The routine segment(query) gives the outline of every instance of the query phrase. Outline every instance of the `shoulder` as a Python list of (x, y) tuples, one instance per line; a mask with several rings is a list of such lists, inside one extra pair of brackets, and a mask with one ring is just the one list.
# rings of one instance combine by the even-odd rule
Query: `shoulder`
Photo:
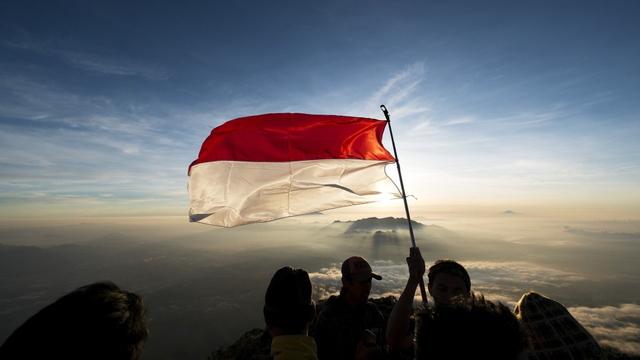
[(340, 305), (341, 301), (341, 299), (339, 296), (333, 295), (329, 297), (330, 298), (326, 301), (326, 305), (327, 307), (331, 307)]
[(299, 334), (301, 335), (287, 335), (277, 336), (272, 339), (272, 347), (290, 348), (297, 349), (312, 349), (315, 353), (316, 345), (314, 338), (309, 336)]
[(344, 322), (353, 315), (352, 313), (338, 296), (331, 296), (327, 301), (324, 308), (317, 316), (315, 320), (314, 330), (316, 333), (323, 330), (331, 332), (338, 326)]
[(303, 359), (308, 360), (317, 360), (317, 347), (314, 338), (306, 335), (285, 335), (274, 337), (271, 344), (271, 351), (270, 353), (273, 359), (279, 360), (294, 359), (299, 360)]
[(340, 312), (341, 305), (341, 301), (339, 297), (334, 295), (327, 300), (325, 305), (323, 309), (318, 315), (318, 317), (330, 317), (337, 313), (339, 310)]
[(378, 310), (378, 308), (376, 304), (369, 300), (368, 300), (366, 304), (364, 305), (367, 307), (373, 309)]
[(382, 314), (380, 310), (378, 308), (376, 304), (370, 301), (369, 301), (364, 305), (365, 307), (367, 312), (375, 313), (378, 314)]
[(382, 313), (375, 304), (369, 301), (364, 305), (365, 309), (365, 316), (370, 319), (374, 321), (387, 323), (384, 321), (384, 317)]

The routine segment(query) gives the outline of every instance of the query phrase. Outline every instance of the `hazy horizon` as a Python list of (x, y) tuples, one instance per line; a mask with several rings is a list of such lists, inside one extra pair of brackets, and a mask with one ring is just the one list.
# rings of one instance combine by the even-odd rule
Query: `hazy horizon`
[[(0, 330), (0, 338), (4, 339), (17, 326), (36, 311), (64, 293), (92, 281), (111, 280), (145, 297), (150, 305), (148, 319), (152, 333), (144, 357), (168, 359), (182, 356), (203, 359), (220, 345), (231, 342), (248, 329), (264, 326), (261, 310), (264, 293), (272, 272), (285, 265), (307, 269), (311, 275), (316, 300), (339, 292), (340, 264), (346, 257), (356, 254), (366, 257), (384, 280), (374, 283), (371, 297), (399, 295), (405, 285), (407, 272), (404, 258), (411, 244), (406, 230), (367, 229), (347, 231), (353, 219), (329, 212), (228, 229), (190, 223), (183, 217), (124, 219), (87, 219), (62, 225), (30, 226), (1, 226), (0, 244), (39, 246), (51, 256), (37, 255), (38, 261), (4, 265), (13, 269), (4, 275), (0, 304), (5, 324)], [(472, 278), (473, 290), (513, 307), (525, 292), (535, 291), (559, 301), (604, 345), (612, 346), (631, 354), (640, 355), (640, 297), (636, 290), (640, 280), (637, 275), (637, 263), (640, 258), (640, 220), (564, 220), (536, 218), (514, 212), (475, 218), (425, 218), (416, 215), (415, 220), (427, 226), (415, 230), (417, 243), (428, 263), (442, 257), (454, 258), (466, 266)]]

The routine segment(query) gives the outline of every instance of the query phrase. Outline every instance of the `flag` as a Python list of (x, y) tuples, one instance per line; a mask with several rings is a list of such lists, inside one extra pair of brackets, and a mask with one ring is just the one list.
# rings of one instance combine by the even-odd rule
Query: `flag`
[(387, 122), (366, 118), (331, 115), (314, 115), (295, 113), (275, 113), (240, 118), (229, 121), (214, 129), (203, 144), (198, 157), (189, 167), (190, 221), (228, 227), (257, 222), (262, 222), (336, 208), (402, 197), (397, 187), (385, 172), (386, 165), (394, 163), (395, 159), (380, 143)]

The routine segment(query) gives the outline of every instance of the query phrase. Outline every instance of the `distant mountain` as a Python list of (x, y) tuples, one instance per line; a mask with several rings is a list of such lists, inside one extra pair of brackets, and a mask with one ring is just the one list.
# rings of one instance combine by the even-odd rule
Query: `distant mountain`
[(132, 239), (130, 237), (123, 234), (119, 232), (111, 232), (107, 234), (85, 242), (85, 243), (90, 244), (109, 245), (113, 245), (128, 244), (132, 243)]
[(387, 231), (383, 231), (379, 230), (373, 233), (373, 240), (376, 241), (387, 242), (392, 241), (396, 241), (400, 240), (400, 236), (396, 230)]
[[(406, 218), (399, 218), (389, 217), (383, 218), (371, 217), (352, 221), (336, 221), (327, 227), (335, 231), (340, 231), (340, 236), (361, 240), (368, 239), (372, 240), (376, 244), (401, 244), (410, 239), (408, 224)], [(463, 240), (456, 233), (438, 225), (428, 225), (412, 220), (412, 226), (417, 238), (421, 239), (420, 244), (425, 251), (435, 251), (440, 248), (441, 244), (449, 243), (453, 241), (459, 242)]]
[(27, 274), (35, 272), (42, 272), (65, 267), (67, 263), (67, 259), (59, 254), (48, 250), (33, 246), (28, 246), (8, 245), (0, 244), (0, 274), (11, 277), (23, 274)]
[[(87, 271), (86, 269), (107, 269), (111, 268), (115, 269), (119, 267), (114, 258), (123, 263), (139, 261), (139, 258), (144, 258), (140, 250), (141, 246), (124, 246), (126, 237), (118, 233), (113, 233), (84, 243), (88, 245), (72, 244), (66, 244), (43, 248), (34, 246), (12, 245), (0, 244), (0, 279), (7, 277), (12, 278), (23, 276), (43, 276), (53, 273), (62, 273), (66, 271), (79, 273)], [(106, 245), (99, 244), (102, 240)]]
[(502, 212), (501, 215), (521, 215), (513, 211), (509, 210)]
[(631, 240), (635, 240), (640, 239), (640, 232), (628, 233), (630, 232), (620, 232), (598, 231), (592, 231), (570, 227), (568, 226), (562, 226), (563, 230), (568, 233), (581, 236), (599, 239), (610, 239)]
[[(354, 232), (374, 232), (381, 231), (404, 230), (408, 230), (407, 218), (398, 218), (390, 217), (382, 218), (373, 217), (369, 218), (366, 218), (353, 221), (335, 221), (334, 223), (350, 224), (345, 233)], [(413, 230), (417, 230), (425, 228), (424, 224), (411, 220)]]

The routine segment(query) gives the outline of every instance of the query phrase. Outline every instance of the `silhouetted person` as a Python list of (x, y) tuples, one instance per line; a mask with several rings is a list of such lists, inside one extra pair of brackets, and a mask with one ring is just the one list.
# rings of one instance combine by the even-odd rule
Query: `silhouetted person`
[(84, 286), (60, 298), (31, 317), (12, 334), (0, 348), (0, 359), (63, 359), (134, 360), (139, 359), (149, 332), (143, 319), (147, 308), (142, 298), (135, 294), (121, 289), (111, 282), (99, 282)]
[[(425, 272), (425, 263), (418, 247), (411, 247), (409, 256), (406, 260), (409, 271), (409, 277), (405, 288), (390, 314), (386, 334), (387, 344), (396, 352), (405, 353), (410, 352), (414, 344), (413, 337), (414, 327), (410, 319), (413, 313), (413, 299), (420, 281)], [(451, 298), (455, 296), (469, 297), (471, 284), (469, 275), (464, 267), (452, 259), (439, 259), (429, 268), (428, 279), (428, 290), (433, 299), (435, 307), (450, 302)]]
[(287, 360), (291, 359), (310, 360), (317, 360), (317, 348), (314, 339), (308, 335), (309, 328), (315, 317), (316, 310), (315, 303), (312, 299), (312, 285), (306, 270), (292, 268), (287, 266), (280, 269), (274, 274), (266, 291), (263, 311), (267, 329), (272, 336), (271, 355), (274, 360)]
[[(332, 296), (326, 301), (326, 306), (318, 316), (312, 334), (315, 338), (318, 346), (318, 356), (320, 360), (361, 359), (375, 359), (383, 356), (385, 347), (385, 332), (386, 324), (382, 315), (375, 305), (368, 301), (373, 278), (381, 280), (381, 276), (372, 272), (371, 265), (363, 258), (356, 255), (345, 260), (342, 265), (342, 287), (339, 296)], [(364, 341), (365, 334), (369, 334), (372, 338)]]
[(452, 298), (447, 304), (441, 304), (435, 308), (425, 307), (415, 315), (416, 320), (415, 339), (415, 359), (419, 360), (436, 359), (473, 359), (512, 360), (525, 358), (526, 341), (516, 316), (502, 303), (485, 300), (483, 296), (476, 296), (471, 293), (470, 297), (459, 296)]
[(575, 319), (564, 305), (552, 299), (535, 292), (529, 292), (524, 294), (514, 308), (514, 312), (522, 328), (527, 334), (530, 344), (527, 353), (529, 359), (606, 359), (600, 346), (593, 336)]
[(465, 268), (454, 260), (448, 259), (439, 259), (429, 268), (428, 277), (428, 290), (434, 301), (434, 307), (444, 303), (448, 303), (452, 297), (460, 295), (464, 297), (470, 297), (471, 283), (470, 278)]

